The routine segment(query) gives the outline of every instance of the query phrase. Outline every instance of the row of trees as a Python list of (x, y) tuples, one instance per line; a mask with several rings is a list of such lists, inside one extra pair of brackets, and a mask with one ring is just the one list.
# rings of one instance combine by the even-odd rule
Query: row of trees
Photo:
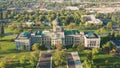
[(115, 45), (111, 42), (109, 41), (103, 45), (102, 48), (103, 52), (106, 52), (108, 54), (113, 53), (113, 54), (118, 52), (116, 45)]
[(77, 24), (81, 23), (80, 22), (84, 23), (85, 20), (82, 18), (81, 19), (81, 15), (86, 14), (86, 12), (81, 10), (79, 11), (69, 11), (61, 10), (63, 11), (51, 12), (44, 12), (38, 11), (30, 12), (22, 11), (18, 13), (13, 11), (9, 12), (3, 12), (3, 18), (8, 19), (10, 19), (10, 21), (14, 22), (12, 21), (21, 22), (22, 23), (27, 21), (30, 20), (34, 22), (44, 22), (42, 21), (47, 22), (51, 22), (58, 16), (59, 17), (59, 21), (62, 22), (63, 25), (67, 25), (71, 22), (73, 22)]
[(14, 55), (10, 57), (7, 57), (0, 61), (0, 68), (6, 68), (10, 67), (15, 68), (16, 66), (20, 67), (24, 67), (23, 68), (27, 66), (25, 65), (29, 65), (29, 67), (34, 68), (35, 67), (39, 57), (39, 51), (35, 51), (31, 52), (31, 54), (29, 56), (23, 55), (20, 56)]
[(46, 50), (46, 47), (43, 45), (38, 43), (34, 43), (36, 44), (33, 44), (32, 49), (33, 51)]
[(83, 68), (93, 68), (94, 64), (94, 61), (93, 60), (99, 52), (100, 51), (96, 48), (92, 48), (92, 50), (90, 51), (88, 51), (86, 60), (84, 60), (83, 64), (82, 62)]
[[(92, 48), (92, 50), (89, 50), (86, 54), (87, 57), (86, 58), (82, 64), (83, 66), (83, 68), (93, 68), (95, 66), (94, 62), (95, 57), (96, 59), (97, 54), (101, 52), (104, 53), (111, 54), (109, 53), (114, 54), (116, 54), (118, 51), (115, 45), (113, 44), (109, 41), (108, 43), (107, 41), (107, 43), (103, 45), (101, 49), (96, 48)], [(105, 63), (108, 63), (108, 60), (105, 60)], [(98, 68), (101, 66), (97, 65), (96, 66)], [(80, 53), (82, 51), (77, 51)], [(82, 50), (83, 50), (83, 49), (82, 48)]]
[(60, 66), (64, 66), (62, 65), (66, 64), (66, 54), (62, 49), (63, 47), (61, 43), (59, 41), (58, 44), (56, 46), (56, 50), (52, 57), (53, 57), (53, 67), (59, 67), (60, 68)]
[(3, 1), (1, 1), (0, 4), (4, 9), (7, 5), (8, 8), (19, 7), (19, 8), (22, 7), (29, 7), (36, 3), (34, 0), (16, 0), (18, 1), (14, 0), (5, 1), (7, 0)]

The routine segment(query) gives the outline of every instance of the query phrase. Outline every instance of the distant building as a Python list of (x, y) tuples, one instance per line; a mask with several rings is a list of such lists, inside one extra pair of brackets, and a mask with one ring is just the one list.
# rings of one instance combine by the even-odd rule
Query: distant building
[(54, 2), (59, 3), (63, 3), (65, 1), (63, 0), (44, 0), (44, 2), (51, 2), (56, 3)]
[(85, 33), (84, 38), (85, 47), (93, 47), (100, 48), (100, 37), (97, 35), (91, 32), (87, 32), (89, 33)]
[(109, 7), (103, 6), (101, 7), (95, 7), (85, 8), (86, 11), (96, 11), (98, 13), (108, 13), (119, 12), (120, 11), (120, 7)]
[(92, 23), (90, 24), (103, 24), (103, 23), (100, 19), (96, 19), (95, 16), (96, 15), (83, 15), (82, 18), (84, 18), (88, 21), (84, 24)]
[(33, 10), (31, 9), (29, 9), (25, 11), (29, 12), (33, 12)]
[(41, 8), (38, 10), (43, 11), (49, 11), (49, 10), (45, 8)]
[(35, 32), (31, 33), (24, 32), (19, 35), (16, 39), (15, 41), (16, 45), (16, 49), (19, 50), (20, 48), (20, 46), (25, 46), (26, 51), (27, 50), (31, 50), (32, 45), (35, 43), (39, 43), (45, 46), (46, 47), (50, 47), (52, 45), (56, 46), (58, 42), (62, 44), (64, 46), (80, 45), (85, 43), (85, 47), (95, 47), (99, 48), (100, 46), (100, 37), (99, 37), (95, 34), (88, 34), (88, 37), (84, 32), (80, 32), (77, 30), (63, 30), (62, 26), (59, 26), (60, 23), (59, 23), (57, 19), (54, 19), (56, 20), (52, 22), (53, 28), (51, 31), (46, 30), (40, 31)]
[(64, 9), (67, 10), (74, 10), (72, 11), (76, 10), (79, 10), (79, 8), (75, 6), (68, 6)]
[(27, 24), (29, 26), (36, 24), (35, 23), (30, 21), (29, 19), (29, 21), (24, 24)]

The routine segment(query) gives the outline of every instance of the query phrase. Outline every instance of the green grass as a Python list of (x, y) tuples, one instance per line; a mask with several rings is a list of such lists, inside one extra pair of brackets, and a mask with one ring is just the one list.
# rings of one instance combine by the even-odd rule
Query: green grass
[[(120, 60), (119, 62), (120, 58), (116, 57), (112, 55), (109, 55), (104, 53), (100, 53), (96, 55), (93, 60), (94, 62), (94, 66), (99, 65), (100, 67), (101, 68), (114, 68), (112, 67), (116, 65), (116, 64), (120, 66)], [(84, 51), (80, 53), (80, 59), (82, 62), (87, 59), (86, 57), (88, 50), (84, 50)], [(106, 60), (108, 60), (108, 63), (105, 63)]]
[(69, 49), (65, 50), (65, 52), (71, 52), (78, 51), (76, 49), (72, 48), (67, 48)]
[[(6, 61), (7, 63), (7, 68), (9, 67), (10, 68), (24, 68), (20, 66), (18, 60), (19, 60), (21, 56), (25, 56), (29, 58), (30, 58), (30, 53), (32, 52), (28, 51), (18, 51), (16, 50), (16, 46), (14, 40), (16, 36), (11, 34), (9, 35), (5, 35), (4, 37), (0, 38), (0, 48), (1, 46), (0, 51), (0, 60), (1, 62)], [(25, 66), (25, 68), (32, 68), (30, 64), (28, 63), (26, 63)], [(14, 61), (13, 59), (13, 56), (16, 56), (16, 60), (18, 61)], [(8, 31), (6, 31), (6, 33), (11, 33)]]
[[(14, 40), (14, 36), (12, 35), (9, 36), (7, 36), (3, 37), (1, 41), (0, 42), (1, 49), (0, 50), (0, 56), (3, 55), (17, 54), (16, 55), (19, 53), (21, 53), (16, 51), (16, 46)], [(11, 41), (12, 40), (14, 41)], [(24, 52), (23, 51), (23, 53), (24, 53)]]
[[(120, 58), (110, 55), (101, 53), (97, 55), (94, 60), (94, 64), (97, 65), (104, 66), (102, 67), (109, 68), (113, 68), (114, 65), (118, 64), (120, 67), (120, 60), (119, 62)], [(108, 60), (108, 63), (105, 63), (106, 60)]]

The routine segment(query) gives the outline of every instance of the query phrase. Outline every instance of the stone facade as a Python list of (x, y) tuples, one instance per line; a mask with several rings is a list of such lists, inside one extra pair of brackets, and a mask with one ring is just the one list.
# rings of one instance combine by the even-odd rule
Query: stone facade
[(25, 50), (30, 50), (31, 48), (32, 43), (30, 33), (26, 32), (21, 33), (18, 37), (17, 37), (15, 41), (16, 45), (16, 49), (19, 50), (20, 50), (20, 47), (24, 47)]
[(24, 32), (19, 35), (16, 39), (15, 41), (16, 43), (16, 49), (19, 50), (20, 46), (23, 46), (21, 45), (25, 46), (26, 50), (30, 50), (33, 44), (35, 43), (39, 43), (47, 47), (50, 47), (51, 45), (55, 45), (53, 46), (57, 45), (58, 41), (59, 42), (64, 46), (80, 45), (83, 44), (86, 46), (84, 47), (95, 47), (99, 48), (100, 46), (100, 37), (99, 37), (95, 34), (89, 33), (87, 34), (83, 32), (80, 33), (78, 30), (63, 30), (62, 26), (57, 25), (60, 24), (56, 21), (53, 21), (53, 29), (50, 31), (47, 30), (39, 31), (32, 33), (28, 33)]
[(89, 32), (90, 33), (86, 33), (84, 36), (85, 43), (84, 41), (85, 48), (86, 47), (93, 47), (100, 48), (100, 37), (93, 33)]

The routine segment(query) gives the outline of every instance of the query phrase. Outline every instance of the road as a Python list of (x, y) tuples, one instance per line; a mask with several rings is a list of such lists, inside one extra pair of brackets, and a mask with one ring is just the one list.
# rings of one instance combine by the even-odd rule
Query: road
[(73, 59), (75, 63), (75, 67), (78, 68), (82, 68), (82, 66), (79, 55), (78, 56), (78, 52), (73, 52), (71, 53), (73, 58)]
[(47, 53), (45, 54), (41, 54), (39, 64), (38, 62), (38, 67), (36, 68), (50, 68), (51, 64), (51, 53)]
[(69, 68), (75, 68), (75, 64), (72, 56), (70, 53), (67, 55), (68, 67)]

